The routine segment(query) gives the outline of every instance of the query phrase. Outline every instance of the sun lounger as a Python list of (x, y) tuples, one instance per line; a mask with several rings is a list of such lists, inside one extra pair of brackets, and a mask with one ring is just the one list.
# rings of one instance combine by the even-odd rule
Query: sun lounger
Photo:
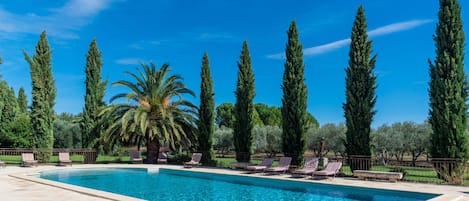
[(22, 165), (23, 167), (27, 167), (27, 166), (29, 167), (35, 165), (33, 166), (37, 166), (38, 161), (36, 160), (34, 160), (34, 154), (32, 153), (22, 153)]
[(160, 152), (158, 155), (157, 163), (159, 164), (162, 163), (167, 163), (168, 156), (166, 152)]
[(397, 181), (402, 179), (403, 177), (403, 173), (399, 172), (389, 172), (375, 171), (359, 170), (355, 170), (352, 174), (360, 179), (365, 179), (369, 178), (382, 179), (389, 180), (393, 182), (397, 182)]
[(334, 176), (334, 178), (336, 174), (339, 173), (340, 170), (342, 166), (342, 163), (340, 162), (329, 162), (324, 170), (318, 171), (314, 171), (312, 174), (312, 176)]
[(0, 166), (1, 168), (5, 168), (6, 166), (6, 165), (4, 161), (0, 161)]
[(68, 152), (59, 152), (59, 165), (68, 165), (66, 164), (72, 165), (72, 161), (70, 160), (70, 156)]
[(192, 161), (184, 162), (184, 167), (187, 168), (191, 168), (195, 166), (199, 165), (200, 159), (201, 161), (202, 153), (193, 153), (191, 160)]
[(260, 171), (264, 171), (268, 168), (271, 167), (274, 160), (275, 159), (269, 158), (265, 158), (261, 163), (260, 165), (248, 166), (247, 165), (246, 169), (251, 171), (254, 172)]
[(276, 167), (267, 168), (265, 171), (266, 172), (278, 173), (282, 172), (284, 174), (287, 170), (288, 172), (292, 159), (291, 157), (281, 157), (279, 161), (279, 165)]
[(297, 169), (291, 173), (298, 175), (307, 175), (311, 174), (315, 171), (316, 171), (318, 166), (319, 160), (318, 158), (314, 158), (310, 157), (305, 159), (303, 168), (299, 169)]
[(140, 155), (140, 152), (138, 151), (131, 151), (129, 154), (130, 158), (130, 162), (134, 164), (138, 163), (142, 163), (143, 161), (143, 160)]

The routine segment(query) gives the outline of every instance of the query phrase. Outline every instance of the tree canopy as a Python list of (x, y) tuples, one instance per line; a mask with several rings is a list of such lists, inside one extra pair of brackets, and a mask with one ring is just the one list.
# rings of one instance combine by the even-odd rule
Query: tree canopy
[[(374, 108), (376, 101), (376, 77), (374, 74), (374, 69), (376, 60), (376, 56), (371, 57), (372, 49), (372, 42), (368, 39), (367, 30), (367, 23), (363, 7), (359, 6), (353, 26), (351, 34), (351, 41), (349, 55), (349, 64), (346, 70), (346, 82), (345, 91), (346, 101), (343, 105), (344, 114), (347, 128), (345, 145), (348, 156), (360, 155), (361, 156), (371, 156), (371, 123), (376, 112)], [(353, 171), (357, 167), (351, 167)], [(369, 168), (368, 164), (365, 168)]]
[(108, 81), (102, 81), (101, 76), (102, 64), (101, 53), (97, 45), (96, 39), (93, 39), (89, 46), (89, 50), (86, 56), (86, 65), (85, 70), (86, 78), (85, 85), (86, 91), (84, 99), (85, 101), (85, 106), (83, 110), (82, 120), (81, 118), (80, 126), (82, 133), (82, 145), (85, 147), (91, 147), (96, 146), (97, 141), (100, 135), (100, 130), (97, 124), (100, 120), (98, 115), (100, 110), (104, 105), (103, 99), (105, 91), (105, 87)]
[(461, 9), (458, 0), (440, 0), (440, 9), (438, 13), (438, 22), (435, 35), (433, 37), (436, 47), (436, 57), (434, 62), (429, 61), (430, 67), (430, 75), (429, 90), (430, 104), (429, 121), (433, 129), (433, 133), (431, 139), (431, 156), (434, 158), (451, 158), (460, 162), (457, 167), (441, 167), (438, 171), (445, 180), (451, 183), (463, 183), (464, 165), (469, 157), (469, 152), (467, 128), (467, 92), (468, 88), (467, 79), (464, 69), (464, 54), (465, 37), (461, 13)]
[(249, 162), (251, 157), (251, 148), (253, 139), (254, 117), (254, 112), (255, 110), (253, 100), (255, 96), (255, 90), (254, 75), (251, 63), (251, 59), (248, 46), (247, 41), (244, 41), (243, 44), (239, 62), (238, 63), (238, 76), (236, 90), (235, 92), (236, 100), (234, 111), (233, 141), (236, 153), (236, 160), (239, 162)]
[(160, 146), (162, 142), (167, 142), (170, 147), (174, 150), (182, 146), (186, 148), (191, 148), (196, 142), (196, 106), (182, 98), (186, 95), (195, 96), (194, 92), (189, 89), (182, 81), (182, 77), (178, 75), (169, 75), (171, 70), (169, 64), (164, 64), (158, 69), (154, 63), (142, 64), (137, 73), (129, 72), (124, 73), (135, 79), (131, 81), (125, 80), (120, 80), (113, 83), (112, 86), (124, 86), (129, 92), (118, 93), (111, 98), (111, 102), (118, 99), (125, 99), (127, 102), (114, 104), (107, 107), (101, 112), (103, 126), (106, 128), (105, 133), (102, 137), (102, 141), (108, 143), (114, 143), (122, 141), (139, 145), (139, 144), (146, 141), (147, 155), (147, 163), (155, 163), (158, 155)]
[(212, 146), (213, 142), (214, 122), (215, 117), (214, 112), (214, 101), (213, 82), (210, 69), (208, 54), (206, 52), (202, 58), (201, 77), (201, 85), (199, 113), (198, 126), (198, 149), (202, 154), (202, 160), (201, 160), (203, 164), (211, 164), (212, 162), (213, 153)]
[[(55, 81), (53, 77), (52, 71), (51, 56), (52, 52), (47, 39), (45, 30), (43, 31), (37, 44), (35, 53), (32, 58), (24, 51), (24, 55), (30, 66), (30, 71), (32, 83), (32, 102), (30, 115), (33, 137), (33, 144), (35, 148), (53, 148), (53, 135), (54, 109), (56, 93)], [(48, 161), (50, 153), (39, 154), (39, 159), (42, 161)]]
[(307, 113), (307, 87), (305, 82), (303, 57), (302, 46), (299, 40), (299, 33), (295, 21), (292, 21), (287, 32), (288, 40), (285, 51), (286, 59), (284, 66), (284, 70), (282, 88), (283, 92), (281, 113), (282, 111), (282, 150), (285, 156), (292, 157), (292, 164), (299, 166), (303, 159), (303, 155), (306, 148), (305, 135), (309, 125)]

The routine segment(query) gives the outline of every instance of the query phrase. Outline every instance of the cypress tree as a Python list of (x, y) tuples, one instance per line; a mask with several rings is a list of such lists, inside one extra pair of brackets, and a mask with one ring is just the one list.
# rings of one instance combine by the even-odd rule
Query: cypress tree
[[(376, 101), (376, 77), (373, 72), (376, 59), (376, 55), (370, 59), (372, 51), (372, 42), (368, 39), (366, 18), (363, 7), (359, 6), (351, 33), (351, 42), (349, 54), (349, 64), (346, 70), (346, 101), (343, 105), (345, 119), (347, 128), (345, 145), (348, 156), (351, 157), (358, 155), (363, 156), (371, 156), (371, 146), (370, 142), (371, 124), (374, 116), (376, 112), (374, 108)], [(368, 170), (370, 166), (368, 162), (363, 168)], [(359, 167), (351, 166), (352, 171)]]
[(299, 40), (299, 33), (295, 21), (292, 21), (288, 31), (287, 30), (288, 40), (285, 51), (286, 57), (285, 67), (283, 78), (282, 88), (283, 92), (281, 114), (282, 112), (282, 150), (285, 156), (292, 157), (292, 164), (298, 165), (302, 162), (304, 152), (306, 147), (305, 140), (305, 135), (308, 125), (307, 110), (307, 87), (305, 82), (304, 71), (305, 66), (303, 62), (303, 57), (302, 46)]
[(16, 117), (19, 110), (18, 103), (13, 88), (9, 87), (7, 82), (5, 81), (1, 81), (0, 86), (0, 102), (2, 102), (0, 109), (0, 132), (4, 133), (7, 132), (7, 127), (15, 118)]
[(95, 145), (96, 141), (100, 137), (99, 129), (97, 129), (97, 122), (99, 122), (99, 115), (100, 109), (104, 104), (103, 100), (105, 87), (108, 82), (101, 80), (101, 74), (102, 64), (101, 53), (97, 45), (96, 39), (93, 39), (89, 46), (89, 50), (86, 56), (86, 61), (87, 61), (85, 70), (86, 76), (86, 82), (85, 80), (86, 87), (85, 102), (85, 106), (83, 110), (83, 116), (80, 125), (82, 132), (82, 147), (91, 147)]
[[(47, 39), (45, 30), (43, 31), (37, 44), (35, 53), (32, 58), (24, 51), (25, 58), (28, 62), (30, 66), (30, 71), (32, 83), (32, 103), (30, 117), (31, 115), (31, 123), (33, 135), (33, 146), (36, 148), (53, 148), (53, 132), (54, 108), (56, 93), (55, 81), (52, 74), (51, 55), (52, 52)], [(49, 160), (50, 153), (46, 152), (42, 152), (38, 157), (41, 161), (45, 162)]]
[(202, 152), (202, 163), (206, 164), (210, 164), (212, 161), (213, 153), (212, 146), (214, 127), (214, 121), (215, 117), (214, 112), (214, 101), (213, 82), (210, 69), (209, 62), (208, 54), (206, 53), (202, 57), (201, 78), (201, 87), (200, 98), (199, 115), (198, 128), (199, 136), (198, 134), (199, 151)]
[(433, 158), (451, 158), (462, 162), (458, 167), (452, 168), (441, 167), (438, 172), (443, 176), (446, 181), (453, 183), (458, 183), (462, 182), (463, 166), (469, 155), (467, 132), (467, 81), (464, 69), (464, 52), (465, 38), (460, 6), (457, 0), (440, 0), (440, 9), (438, 14), (439, 20), (436, 30), (436, 35), (433, 36), (436, 46), (436, 58), (434, 62), (429, 61), (430, 67), (430, 73), (429, 92), (430, 102), (429, 121), (433, 129), (430, 153)]
[(253, 101), (255, 93), (254, 73), (251, 64), (251, 60), (249, 51), (247, 41), (244, 41), (243, 44), (239, 62), (238, 63), (238, 70), (237, 87), (235, 92), (236, 100), (234, 112), (235, 119), (233, 133), (233, 140), (236, 153), (236, 160), (239, 162), (249, 162), (251, 157), (251, 149), (253, 138), (254, 116), (254, 106)]
[(19, 107), (19, 111), (22, 113), (27, 113), (28, 106), (27, 103), (27, 98), (23, 87), (21, 87), (18, 92), (18, 100), (17, 100)]

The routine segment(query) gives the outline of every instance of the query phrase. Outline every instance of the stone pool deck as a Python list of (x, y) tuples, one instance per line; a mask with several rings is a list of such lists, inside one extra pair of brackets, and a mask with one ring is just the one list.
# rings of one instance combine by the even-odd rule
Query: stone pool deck
[(265, 175), (260, 173), (254, 174), (247, 174), (243, 171), (239, 170), (212, 168), (205, 168), (199, 167), (190, 169), (186, 169), (181, 166), (171, 165), (156, 165), (134, 164), (105, 164), (103, 165), (76, 165), (64, 167), (50, 166), (42, 166), (25, 168), (14, 166), (10, 166), (0, 169), (0, 190), (1, 200), (10, 201), (36, 201), (59, 200), (75, 201), (88, 200), (94, 201), (97, 200), (111, 200), (138, 201), (139, 199), (71, 185), (51, 181), (38, 178), (30, 175), (46, 170), (53, 170), (77, 168), (99, 168), (103, 167), (112, 168), (146, 168), (157, 171), (160, 168), (174, 169), (178, 170), (202, 172), (236, 175), (240, 175), (252, 177), (273, 178), (287, 180), (303, 181), (314, 183), (319, 183), (376, 188), (394, 190), (419, 192), (426, 193), (441, 194), (443, 195), (433, 199), (431, 201), (469, 201), (469, 187), (454, 186), (399, 182), (396, 183), (376, 181), (365, 181), (352, 178), (334, 178), (319, 180), (314, 180), (309, 177), (305, 178), (290, 178), (290, 175)]

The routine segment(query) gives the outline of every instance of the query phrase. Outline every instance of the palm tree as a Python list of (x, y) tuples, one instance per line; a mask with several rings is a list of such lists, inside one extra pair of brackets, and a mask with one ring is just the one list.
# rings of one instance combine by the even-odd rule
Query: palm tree
[(141, 68), (137, 69), (138, 73), (124, 72), (129, 75), (137, 82), (135, 83), (124, 80), (120, 80), (113, 83), (112, 86), (124, 86), (131, 90), (127, 93), (119, 93), (111, 98), (111, 102), (120, 99), (125, 98), (126, 102), (111, 105), (105, 108), (100, 114), (105, 118), (103, 123), (106, 129), (101, 140), (111, 144), (121, 141), (139, 145), (143, 142), (146, 142), (147, 154), (147, 163), (154, 163), (158, 155), (161, 142), (167, 142), (172, 149), (182, 146), (189, 147), (195, 142), (196, 124), (195, 118), (197, 109), (191, 102), (184, 100), (183, 95), (190, 95), (195, 96), (194, 92), (187, 88), (182, 81), (182, 77), (178, 75), (169, 75), (170, 69), (169, 64), (164, 64), (158, 70), (153, 62), (148, 65), (142, 63)]

